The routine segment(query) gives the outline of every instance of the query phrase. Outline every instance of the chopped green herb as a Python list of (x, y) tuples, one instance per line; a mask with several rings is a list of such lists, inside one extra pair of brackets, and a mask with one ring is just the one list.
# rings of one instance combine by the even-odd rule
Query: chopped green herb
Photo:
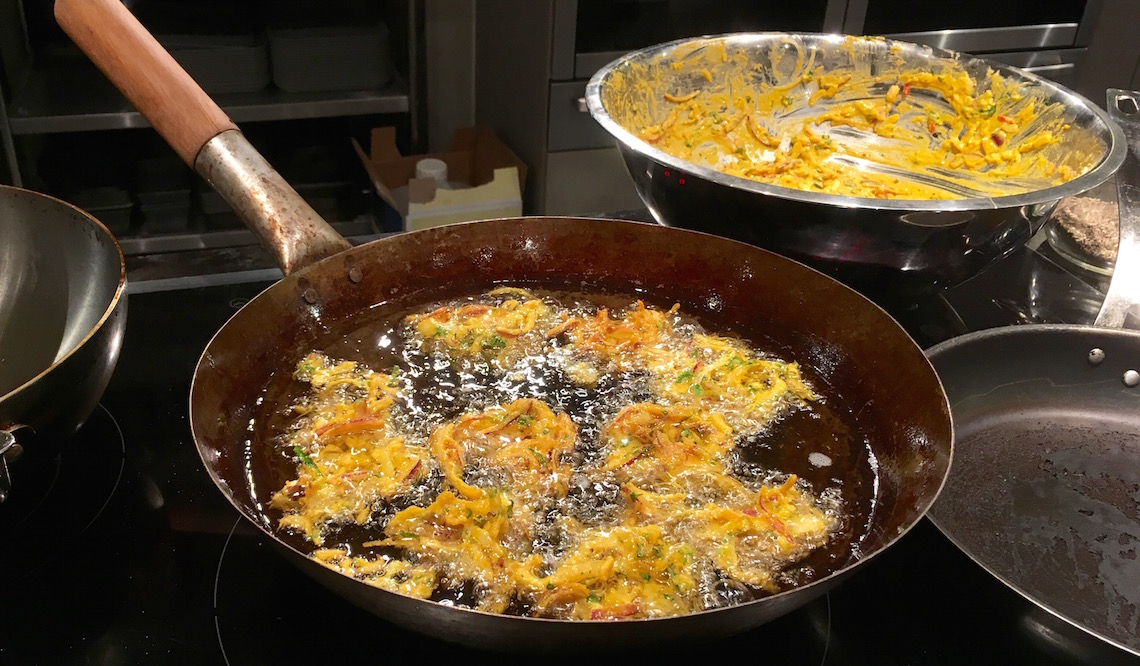
[(683, 383), (691, 379), (693, 375), (692, 370), (686, 370), (679, 374), (674, 383), (679, 384)]
[(482, 341), (482, 347), (485, 349), (501, 349), (506, 347), (507, 343), (502, 337), (496, 334)]
[(703, 387), (699, 384), (691, 384), (689, 390), (692, 394), (698, 397), (702, 396), (703, 392)]
[(294, 445), (294, 452), (303, 464), (311, 468), (320, 474), (320, 469), (310, 456), (306, 453), (300, 445)]
[(434, 337), (443, 337), (447, 335), (447, 330), (444, 326), (437, 326), (434, 333)]

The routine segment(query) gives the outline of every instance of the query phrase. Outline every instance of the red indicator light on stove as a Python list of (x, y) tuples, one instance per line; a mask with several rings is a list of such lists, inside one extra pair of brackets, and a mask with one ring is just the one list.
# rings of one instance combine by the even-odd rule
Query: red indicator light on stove
[(682, 176), (678, 181), (679, 185), (683, 185), (685, 184), (685, 180)]
[(670, 170), (666, 169), (665, 171), (664, 169), (664, 175), (665, 177), (669, 177), (670, 175)]

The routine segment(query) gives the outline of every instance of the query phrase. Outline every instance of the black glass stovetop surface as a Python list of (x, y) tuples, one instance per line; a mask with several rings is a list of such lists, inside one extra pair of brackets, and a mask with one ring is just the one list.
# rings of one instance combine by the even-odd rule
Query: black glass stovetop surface
[[(432, 661), (494, 657), (522, 661), (518, 656), (489, 655), (408, 632), (357, 608), (322, 587), (284, 558), (267, 537), (240, 518), (209, 479), (198, 457), (188, 425), (188, 394), (195, 363), (212, 334), (241, 306), (271, 282), (259, 281), (129, 295), (127, 332), (115, 373), (98, 409), (60, 455), (22, 458), (13, 465), (13, 497), (0, 507), (0, 664), (241, 664), (368, 663), (413, 657)], [(743, 658), (790, 664), (1046, 664), (1101, 663), (1126, 657), (1116, 650), (1072, 640), (1071, 632), (974, 564), (925, 519), (899, 541), (826, 595), (787, 615), (733, 638), (638, 654), (639, 659), (707, 662)], [(1100, 295), (1095, 285), (1075, 277), (1041, 251), (1025, 249), (967, 284), (924, 302), (883, 303), (924, 347), (973, 329), (1023, 322), (1086, 323), (1094, 318)], [(575, 663), (607, 657), (587, 651), (570, 659)]]

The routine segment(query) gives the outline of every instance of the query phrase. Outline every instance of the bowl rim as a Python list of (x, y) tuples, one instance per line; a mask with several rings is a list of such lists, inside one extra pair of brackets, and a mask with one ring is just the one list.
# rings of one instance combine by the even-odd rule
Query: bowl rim
[[(764, 31), (725, 33), (678, 39), (657, 44), (624, 54), (598, 70), (587, 83), (585, 94), (586, 105), (591, 115), (619, 144), (663, 165), (726, 187), (789, 200), (848, 208), (936, 212), (991, 210), (1055, 203), (1066, 197), (1083, 193), (1105, 182), (1118, 171), (1128, 153), (1128, 145), (1122, 129), (1104, 110), (1077, 92), (1028, 71), (969, 54), (916, 43), (876, 36), (864, 36), (829, 33)], [(909, 199), (883, 199), (813, 192), (775, 185), (728, 174), (681, 159), (649, 144), (626, 129), (609, 115), (601, 101), (601, 91), (607, 80), (626, 63), (668, 54), (680, 47), (703, 43), (765, 41), (775, 39), (797, 39), (803, 41), (841, 42), (852, 39), (869, 40), (928, 52), (935, 56), (967, 62), (980, 62), (1005, 76), (1033, 81), (1043, 86), (1056, 95), (1068, 99), (1069, 104), (1087, 111), (1108, 130), (1108, 150), (1099, 163), (1080, 176), (1061, 184), (1034, 191), (999, 197), (979, 197), (939, 200)]]

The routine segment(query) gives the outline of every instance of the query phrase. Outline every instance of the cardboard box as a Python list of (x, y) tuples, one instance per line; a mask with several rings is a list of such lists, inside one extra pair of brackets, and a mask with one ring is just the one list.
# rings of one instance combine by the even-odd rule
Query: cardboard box
[[(526, 165), (490, 129), (475, 127), (456, 130), (449, 151), (426, 155), (402, 156), (397, 148), (395, 129), (390, 126), (372, 130), (370, 151), (367, 155), (354, 138), (353, 145), (378, 195), (399, 218), (402, 230), (409, 231), (466, 221), (522, 216), (522, 191), (526, 175)], [(454, 185), (454, 189), (439, 187), (433, 178), (415, 178), (416, 164), (425, 158), (435, 158), (447, 163), (448, 181)]]

